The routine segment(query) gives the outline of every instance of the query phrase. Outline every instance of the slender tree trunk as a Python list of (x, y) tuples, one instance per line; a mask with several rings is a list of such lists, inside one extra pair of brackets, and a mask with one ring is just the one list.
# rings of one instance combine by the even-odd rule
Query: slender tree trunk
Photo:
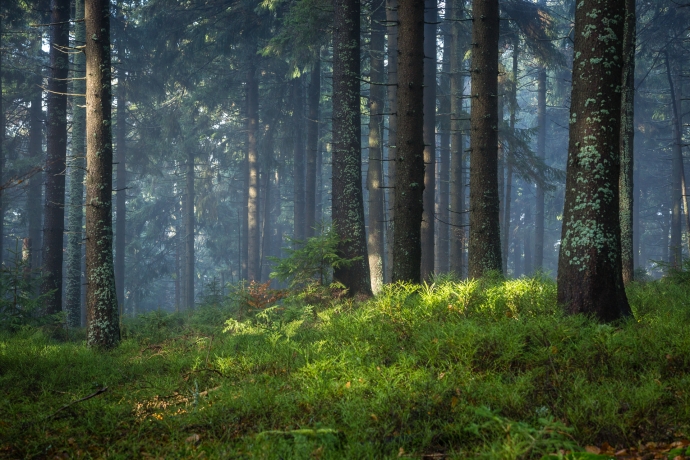
[[(82, 255), (84, 202), (83, 202), (85, 162), (85, 111), (83, 107), (84, 101), (82, 97), (74, 97), (72, 113), (73, 118), (72, 135), (72, 156), (70, 172), (70, 186), (68, 216), (68, 242), (66, 254), (67, 261), (66, 265), (67, 277), (65, 298), (68, 324), (73, 327), (79, 326), (81, 322), (82, 284)], [(76, 53), (74, 57), (74, 75), (77, 79), (72, 82), (72, 94), (85, 94), (84, 68), (85, 62), (83, 53)], [(84, 0), (76, 0), (75, 7), (75, 46), (81, 46), (85, 45)]]
[(674, 83), (668, 51), (666, 51), (665, 60), (671, 100), (673, 146), (671, 178), (672, 190), (672, 203), (671, 207), (672, 213), (670, 250), (670, 265), (677, 268), (682, 265), (682, 228), (681, 207), (683, 191), (682, 182), (683, 157), (682, 152), (682, 142), (678, 96)]
[(372, 290), (375, 294), (379, 292), (384, 282), (384, 202), (382, 148), (382, 127), (385, 90), (383, 84), (385, 76), (384, 64), (385, 42), (385, 12), (383, 0), (376, 0), (372, 6), (370, 53), (370, 81), (369, 108), (370, 112), (368, 145), (369, 155), (369, 165), (367, 179), (367, 186), (369, 193), (369, 212), (368, 221), (369, 225), (368, 244), (369, 263)]
[(194, 150), (189, 148), (187, 155), (186, 190), (186, 205), (185, 226), (185, 296), (186, 294), (185, 303), (187, 309), (193, 309), (195, 301), (195, 252), (194, 248), (195, 232), (195, 210), (194, 206), (195, 200), (194, 176), (195, 172), (194, 164), (195, 160)]
[(387, 229), (386, 236), (387, 243), (386, 250), (385, 279), (388, 283), (392, 278), (393, 267), (394, 227), (395, 192), (394, 192), (396, 173), (397, 116), (395, 112), (397, 105), (397, 91), (398, 43), (398, 0), (386, 0), (387, 46), (387, 77), (388, 85), (387, 89), (388, 119), (388, 145), (387, 152), (388, 186)]
[(436, 129), (436, 54), (437, 0), (425, 0), (424, 25), (424, 108), (423, 120), (424, 134), (424, 161), (425, 167), (423, 201), (423, 215), (421, 229), (422, 256), (421, 265), (421, 279), (428, 279), (434, 274), (434, 258), (435, 214), (435, 197)]
[[(116, 289), (118, 302), (123, 312), (125, 305), (125, 259), (126, 237), (126, 190), (127, 186), (126, 157), (127, 153), (126, 144), (126, 90), (124, 73), (121, 69), (118, 77), (117, 100), (116, 141), (117, 168), (116, 183), (116, 222), (115, 245), (115, 259)], [(123, 65), (124, 52), (121, 42), (118, 51), (120, 55), (120, 65)]]
[(247, 75), (247, 130), (248, 136), (247, 140), (248, 150), (247, 154), (249, 175), (248, 190), (248, 254), (247, 267), (248, 273), (247, 280), (252, 281), (260, 281), (260, 218), (259, 195), (259, 154), (257, 140), (259, 101), (258, 83), (254, 64), (252, 63)]
[[(186, 254), (186, 215), (187, 217), (186, 195), (183, 195), (180, 200), (179, 207), (179, 211), (180, 219), (178, 223), (177, 250), (180, 256), (180, 292), (181, 298), (180, 305), (180, 309), (187, 309), (187, 296), (186, 292), (187, 284), (186, 267), (187, 269)], [(238, 276), (242, 276), (241, 270)]]
[(46, 313), (51, 314), (60, 312), (62, 308), (62, 277), (64, 222), (66, 153), (67, 143), (67, 124), (66, 111), (67, 99), (68, 55), (65, 51), (69, 45), (70, 0), (52, 0), (51, 4), (50, 49), (50, 77), (48, 83), (48, 121), (44, 233), (43, 250), (43, 279), (42, 292), (46, 295), (45, 299)]
[(319, 58), (315, 62), (310, 74), (310, 82), (308, 94), (308, 103), (309, 109), (307, 137), (306, 179), (305, 206), (305, 234), (306, 238), (314, 236), (317, 223), (316, 214), (317, 161), (319, 146), (319, 108), (321, 92), (321, 63)]
[(334, 279), (347, 286), (349, 295), (371, 295), (371, 289), (365, 233), (361, 165), (360, 68), (360, 2), (356, 0), (334, 0), (333, 69), (333, 100), (332, 203), (333, 223), (335, 230), (341, 239), (338, 253), (346, 259), (360, 258), (349, 265), (336, 268), (334, 272)]
[(634, 235), (633, 229), (634, 193), (634, 184), (633, 180), (634, 168), (633, 148), (634, 144), (634, 82), (636, 31), (636, 0), (625, 0), (626, 10), (625, 24), (623, 40), (623, 61), (621, 97), (621, 121), (620, 158), (621, 168), (619, 180), (620, 196), (621, 253), (622, 261), (622, 274), (624, 283), (627, 284), (633, 280), (634, 274), (634, 247), (633, 243)]
[[(534, 230), (534, 262), (533, 266), (535, 270), (540, 271), (543, 269), (544, 242), (545, 224), (545, 193), (543, 183), (537, 181), (536, 188), (535, 229)], [(538, 131), (537, 144), (537, 156), (543, 161), (545, 161), (546, 155), (546, 106), (547, 78), (545, 66), (541, 65), (538, 70), (537, 118)]]
[(302, 78), (297, 78), (293, 80), (293, 99), (294, 149), (293, 190), (294, 212), (293, 224), (294, 228), (293, 233), (294, 238), (301, 241), (305, 239), (306, 234), (305, 229), (306, 225), (305, 206), (305, 149), (303, 132), (304, 122), (304, 111), (303, 82)]
[(523, 228), (524, 254), (524, 269), (523, 271), (525, 276), (529, 276), (533, 274), (533, 256), (532, 252), (533, 246), (532, 234), (534, 230), (531, 226), (533, 224), (531, 203), (527, 200), (524, 201), (524, 214), (525, 216)]
[[(4, 183), (3, 176), (5, 159), (4, 152), (5, 128), (5, 116), (2, 101), (2, 89), (3, 85), (2, 80), (2, 55), (0, 52), (0, 183)], [(4, 198), (2, 190), (0, 190), (0, 264), (1, 266), (4, 256), (4, 219), (5, 213)], [(4, 18), (0, 15), (0, 49), (2, 49), (3, 20)]]
[[(502, 222), (502, 247), (501, 251), (503, 272), (507, 275), (510, 242), (512, 191), (513, 172), (515, 157), (513, 150), (515, 146), (511, 142), (505, 157), (506, 173), (504, 198), (501, 212)], [(516, 116), (518, 108), (517, 103), (517, 81), (519, 73), (518, 61), (519, 55), (519, 39), (516, 35), (513, 40), (512, 67), (512, 78), (510, 84), (510, 104), (509, 127), (512, 136), (515, 132)]]
[(181, 235), (179, 219), (176, 223), (175, 250), (175, 278), (174, 282), (175, 292), (175, 310), (180, 312), (181, 308), (182, 291), (181, 288), (182, 273), (181, 258), (180, 233)]
[(498, 167), (498, 60), (499, 14), (498, 0), (473, 0), (473, 10), (472, 91), (473, 95), (471, 112), (470, 211), (469, 276), (473, 278), (481, 277), (489, 270), (501, 271), (502, 267), (500, 230), (499, 224)]
[(90, 347), (112, 348), (118, 344), (120, 339), (119, 316), (115, 286), (113, 258), (112, 205), (112, 165), (113, 159), (111, 121), (112, 98), (111, 87), (110, 26), (110, 2), (106, 0), (86, 0), (85, 7), (86, 45), (86, 123), (87, 135), (86, 222), (86, 269), (88, 286), (87, 301), (87, 342)]
[(393, 281), (408, 281), (418, 283), (422, 280), (421, 268), (422, 250), (421, 229), (423, 206), (424, 176), (424, 85), (424, 3), (414, 0), (398, 0), (399, 27), (398, 32), (398, 59), (397, 76), (399, 81), (396, 107), (398, 130), (396, 163), (394, 253)]
[(460, 43), (461, 25), (459, 21), (463, 16), (462, 5), (462, 0), (451, 0), (450, 6), (451, 28), (452, 33), (450, 63), (450, 85), (451, 141), (450, 204), (450, 220), (452, 228), (450, 243), (450, 270), (463, 279), (465, 236), (464, 217), (465, 199), (464, 174), (463, 170), (464, 162), (464, 148), (462, 114), (463, 77), (461, 73), (462, 67), (462, 48)]
[(565, 202), (558, 272), (558, 301), (571, 314), (581, 313), (595, 315), (600, 321), (612, 321), (631, 314), (622, 280), (618, 180), (620, 172), (619, 144), (620, 136), (621, 94), (614, 90), (621, 85), (622, 60), (625, 7), (625, 0), (610, 0), (604, 3), (597, 0), (582, 0), (576, 11), (572, 94), (571, 99), (570, 136), (567, 169)]
[[(438, 238), (436, 246), (437, 262), (436, 272), (445, 273), (449, 271), (449, 228), (450, 172), (450, 132), (451, 128), (450, 74), (450, 60), (452, 36), (448, 27), (445, 27), (443, 37), (443, 53), (442, 74), (440, 80), (439, 108), (440, 112), (440, 135), (439, 178), (437, 187), (439, 208), (437, 225), (438, 229)], [(445, 19), (450, 19), (448, 6), (445, 15)]]

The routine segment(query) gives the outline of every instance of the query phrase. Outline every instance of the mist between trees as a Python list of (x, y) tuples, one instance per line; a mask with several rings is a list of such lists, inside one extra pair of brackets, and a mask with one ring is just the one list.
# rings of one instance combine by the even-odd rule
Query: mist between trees
[(686, 4), (652, 1), (535, 0), (370, 0), (214, 1), (104, 0), (3, 1), (0, 10), (0, 167), (1, 199), (0, 252), (5, 267), (22, 267), (46, 314), (65, 312), (70, 326), (88, 325), (91, 344), (108, 347), (118, 342), (118, 317), (154, 310), (189, 310), (212, 289), (246, 281), (266, 282), (286, 248), (296, 249), (331, 225), (338, 238), (337, 255), (352, 262), (335, 267), (333, 276), (352, 296), (365, 298), (393, 281), (427, 282), (444, 273), (476, 278), (498, 272), (513, 278), (541, 273), (558, 279), (558, 300), (568, 311), (590, 313), (605, 321), (631, 314), (623, 286), (636, 278), (655, 277), (681, 267), (690, 249), (690, 230), (684, 160), (689, 145), (687, 111), (690, 7)]

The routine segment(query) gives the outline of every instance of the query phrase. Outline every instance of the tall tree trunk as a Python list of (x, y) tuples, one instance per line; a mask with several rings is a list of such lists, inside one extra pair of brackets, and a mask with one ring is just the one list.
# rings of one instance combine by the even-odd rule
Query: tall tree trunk
[[(502, 220), (502, 232), (503, 238), (501, 251), (503, 272), (507, 274), (511, 229), (512, 182), (513, 181), (514, 157), (514, 144), (509, 144), (509, 148), (506, 157), (507, 175), (506, 173), (504, 201)], [(519, 55), (519, 39), (516, 35), (513, 42), (512, 65), (512, 76), (510, 92), (510, 110), (509, 127), (512, 136), (515, 132), (516, 116), (518, 108), (517, 103), (517, 82), (519, 71), (518, 61)]]
[(672, 191), (672, 201), (671, 208), (672, 212), (671, 233), (669, 262), (671, 266), (677, 268), (682, 265), (682, 228), (681, 207), (683, 191), (682, 184), (682, 171), (683, 167), (682, 144), (678, 95), (674, 83), (668, 51), (666, 51), (665, 56), (667, 75), (670, 91), (672, 115), (672, 124), (673, 146), (671, 177)]
[(387, 157), (388, 179), (387, 187), (388, 193), (387, 224), (386, 238), (387, 242), (386, 249), (385, 280), (388, 282), (392, 280), (393, 266), (393, 260), (395, 208), (395, 194), (394, 189), (396, 181), (397, 122), (397, 116), (395, 112), (397, 107), (397, 85), (398, 79), (397, 75), (398, 61), (398, 0), (386, 0), (387, 41), (387, 71), (388, 139)]
[[(85, 160), (85, 111), (83, 107), (84, 101), (82, 97), (74, 97), (72, 103), (73, 124), (72, 129), (72, 157), (70, 171), (70, 186), (68, 214), (68, 242), (66, 254), (66, 265), (67, 277), (65, 298), (68, 324), (73, 327), (81, 326), (82, 276), (82, 252), (84, 201), (83, 203)], [(75, 37), (74, 41), (76, 46), (83, 46), (85, 42), (84, 7), (84, 0), (75, 0)], [(83, 53), (74, 54), (75, 79), (72, 83), (72, 93), (77, 94), (85, 94), (84, 68), (85, 62)]]
[(195, 300), (195, 252), (194, 248), (195, 232), (195, 210), (194, 206), (195, 200), (195, 193), (194, 180), (195, 170), (194, 165), (195, 159), (194, 150), (190, 147), (187, 153), (186, 194), (185, 237), (185, 305), (187, 309), (193, 309)]
[[(126, 190), (127, 186), (126, 167), (126, 134), (127, 130), (126, 123), (126, 91), (124, 70), (120, 69), (118, 77), (117, 98), (116, 141), (117, 168), (116, 183), (116, 222), (115, 245), (115, 280), (118, 303), (123, 311), (125, 307), (125, 259), (126, 237)], [(123, 65), (124, 52), (121, 42), (118, 51), (120, 55), (120, 65)]]
[(247, 268), (248, 272), (247, 279), (251, 281), (260, 281), (260, 218), (259, 195), (259, 154), (257, 140), (259, 101), (258, 83), (254, 64), (252, 61), (247, 76), (247, 139), (248, 151), (247, 155), (248, 161), (249, 180), (248, 185), (248, 253)]
[(315, 204), (315, 222), (320, 223), (324, 220), (323, 211), (323, 189), (324, 185), (323, 174), (323, 143), (319, 140), (316, 162), (316, 181)]
[(398, 0), (399, 27), (398, 32), (398, 87), (396, 108), (398, 129), (396, 164), (394, 254), (393, 281), (422, 282), (421, 267), (422, 251), (421, 230), (423, 207), (425, 149), (424, 144), (424, 23), (424, 3), (413, 0)]
[(450, 63), (450, 85), (451, 141), (450, 204), (450, 221), (452, 228), (450, 243), (450, 270), (463, 279), (465, 237), (464, 218), (465, 198), (464, 175), (463, 169), (464, 163), (464, 155), (463, 124), (461, 119), (462, 109), (463, 77), (461, 73), (463, 60), (462, 55), (463, 50), (460, 43), (461, 26), (459, 20), (463, 17), (462, 0), (451, 0), (450, 6), (451, 28), (452, 33)]
[(50, 51), (50, 77), (48, 83), (48, 99), (47, 103), (48, 113), (45, 213), (43, 251), (43, 279), (42, 292), (46, 295), (45, 299), (46, 313), (51, 314), (60, 312), (62, 308), (62, 277), (64, 222), (66, 156), (67, 140), (67, 124), (66, 111), (67, 99), (68, 55), (65, 51), (69, 45), (70, 0), (51, 0)]
[(621, 166), (619, 181), (620, 195), (621, 254), (623, 283), (627, 284), (633, 280), (635, 267), (633, 244), (634, 234), (633, 230), (634, 192), (634, 155), (634, 83), (636, 32), (636, 0), (625, 0), (626, 11), (623, 41), (623, 63), (621, 97), (621, 136), (619, 149)]
[[(3, 176), (5, 159), (4, 155), (5, 125), (5, 116), (2, 101), (2, 55), (0, 52), (0, 183), (4, 183)], [(4, 256), (4, 222), (5, 210), (3, 193), (0, 189), (0, 264), (1, 266)], [(0, 49), (2, 49), (3, 20), (4, 18), (0, 15)]]
[[(450, 60), (452, 36), (449, 27), (445, 27), (443, 37), (443, 54), (442, 73), (440, 81), (439, 107), (440, 113), (440, 135), (439, 178), (437, 186), (439, 207), (438, 218), (438, 238), (436, 246), (437, 262), (436, 272), (441, 273), (449, 272), (449, 207), (450, 191), (449, 187), (450, 181), (450, 121), (451, 117), (450, 84)], [(445, 15), (446, 20), (450, 19), (448, 6)]]
[(425, 167), (423, 201), (423, 215), (421, 227), (422, 258), (421, 263), (421, 279), (428, 279), (434, 274), (434, 258), (435, 214), (435, 195), (436, 129), (436, 54), (437, 0), (425, 0), (424, 25), (424, 112), (423, 116), (424, 150), (424, 161)]
[(305, 229), (306, 225), (305, 212), (305, 149), (303, 132), (304, 122), (304, 111), (303, 82), (302, 78), (297, 78), (293, 80), (293, 106), (294, 142), (293, 197), (294, 202), (293, 237), (298, 240), (304, 240), (306, 234)]
[[(31, 260), (31, 271), (38, 271), (41, 262), (42, 232), (42, 205), (41, 201), (42, 195), (43, 173), (39, 171), (30, 177), (28, 186), (26, 207), (28, 216), (28, 236), (32, 243)], [(28, 152), (31, 165), (41, 166), (43, 162), (43, 125), (42, 94), (41, 86), (43, 80), (38, 72), (32, 84), (31, 106), (29, 112), (29, 135)], [(41, 40), (37, 39), (33, 45), (36, 59), (40, 58)]]
[(370, 77), (369, 112), (370, 110), (368, 143), (369, 159), (369, 165), (367, 177), (367, 186), (369, 193), (369, 218), (368, 251), (372, 290), (375, 294), (379, 292), (384, 282), (384, 202), (382, 148), (382, 137), (383, 113), (385, 91), (382, 85), (385, 77), (384, 63), (385, 43), (385, 12), (383, 0), (376, 0), (372, 6), (373, 12), (371, 18), (370, 64)]
[(371, 295), (371, 290), (364, 220), (361, 166), (360, 70), (360, 2), (356, 0), (334, 0), (333, 67), (333, 100), (332, 201), (333, 225), (341, 240), (338, 250), (340, 256), (347, 259), (360, 258), (351, 264), (334, 269), (334, 279), (347, 286), (349, 295)]
[(498, 164), (498, 60), (499, 14), (498, 0), (473, 0), (473, 11), (472, 90), (473, 95), (471, 112), (470, 209), (469, 276), (473, 278), (481, 277), (489, 270), (501, 271), (502, 267), (500, 230), (499, 225)]
[(111, 84), (110, 26), (110, 2), (106, 0), (85, 0), (86, 49), (86, 118), (87, 140), (86, 217), (86, 269), (88, 286), (87, 301), (87, 342), (90, 347), (112, 348), (120, 342), (119, 315), (115, 286), (113, 258), (112, 205), (112, 164), (113, 160), (111, 120), (112, 99)]
[[(177, 250), (180, 256), (180, 294), (181, 298), (180, 303), (180, 309), (184, 309), (187, 308), (187, 296), (186, 292), (187, 284), (186, 267), (187, 269), (186, 256), (186, 217), (187, 213), (186, 198), (186, 194), (180, 197), (179, 210), (179, 214), (177, 242)], [(237, 274), (241, 279), (242, 275), (241, 271)]]
[[(536, 198), (534, 238), (534, 260), (533, 266), (535, 270), (541, 271), (543, 267), (544, 244), (545, 222), (545, 193), (543, 183), (537, 181), (536, 188)], [(546, 106), (547, 78), (545, 66), (541, 65), (538, 70), (537, 116), (538, 133), (537, 142), (537, 156), (543, 161), (545, 161), (546, 155)]]
[(625, 0), (610, 0), (606, 3), (595, 0), (582, 0), (576, 11), (570, 126), (565, 202), (558, 272), (558, 301), (571, 314), (581, 313), (595, 315), (600, 321), (612, 321), (631, 314), (622, 280), (618, 180), (620, 172), (619, 144), (620, 136), (621, 95), (616, 89), (621, 85), (623, 43)]
[(317, 58), (310, 73), (310, 83), (308, 93), (308, 108), (309, 112), (308, 117), (307, 142), (305, 208), (305, 234), (306, 238), (314, 236), (317, 223), (316, 216), (317, 159), (319, 146), (319, 107), (321, 92), (321, 60)]

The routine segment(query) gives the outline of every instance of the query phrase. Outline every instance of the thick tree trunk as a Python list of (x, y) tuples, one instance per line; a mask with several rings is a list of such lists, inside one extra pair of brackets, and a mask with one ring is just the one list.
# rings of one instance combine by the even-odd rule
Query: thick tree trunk
[(498, 0), (473, 0), (473, 9), (472, 94), (471, 122), (470, 199), (469, 276), (473, 278), (481, 277), (488, 271), (501, 271), (502, 267), (500, 230), (499, 225), (498, 166), (498, 60), (499, 14)]
[(294, 128), (293, 132), (294, 140), (293, 187), (294, 214), (293, 221), (293, 237), (298, 240), (304, 240), (306, 235), (305, 229), (306, 225), (305, 212), (305, 148), (303, 132), (304, 122), (304, 111), (303, 82), (302, 78), (297, 78), (293, 80), (293, 122)]
[(70, 0), (51, 0), (50, 51), (50, 77), (48, 81), (48, 99), (47, 103), (48, 113), (45, 209), (43, 252), (43, 280), (42, 291), (45, 295), (45, 310), (47, 314), (59, 313), (62, 308), (62, 277), (64, 222), (66, 156), (67, 140), (67, 124), (66, 111), (67, 99), (68, 55), (65, 51), (69, 45)]
[(258, 83), (254, 64), (252, 63), (247, 75), (247, 136), (248, 180), (248, 246), (247, 277), (248, 281), (260, 281), (260, 218), (259, 195), (259, 154), (257, 140), (259, 101)]
[(425, 167), (423, 201), (423, 215), (421, 227), (422, 258), (421, 263), (421, 278), (427, 280), (434, 274), (434, 260), (435, 214), (435, 196), (436, 130), (436, 56), (437, 0), (425, 0), (424, 25), (424, 110), (423, 119), (424, 151), (424, 161)]
[(464, 217), (465, 202), (464, 165), (464, 149), (462, 114), (463, 77), (461, 73), (463, 60), (462, 55), (463, 50), (460, 43), (461, 26), (459, 20), (463, 17), (462, 0), (451, 0), (450, 6), (451, 28), (452, 33), (450, 63), (451, 139), (450, 206), (450, 221), (452, 228), (450, 243), (450, 270), (462, 278), (464, 277), (465, 238)]
[[(115, 262), (116, 288), (118, 304), (123, 312), (125, 307), (125, 259), (126, 237), (126, 190), (127, 186), (126, 167), (126, 90), (124, 73), (121, 69), (118, 77), (117, 100), (116, 143), (117, 166), (116, 185), (116, 221), (115, 244)], [(121, 66), (125, 51), (121, 48), (117, 51), (121, 54), (120, 61)]]
[[(65, 299), (68, 324), (73, 327), (81, 326), (82, 278), (82, 256), (84, 201), (83, 202), (85, 161), (85, 111), (83, 107), (84, 101), (82, 97), (73, 97), (72, 156), (70, 174), (70, 186), (68, 214), (68, 242), (66, 254), (66, 292)], [(77, 79), (72, 82), (72, 94), (85, 94), (84, 68), (85, 62), (83, 53), (76, 53), (74, 57), (74, 75)], [(74, 41), (76, 46), (83, 46), (85, 42), (84, 7), (84, 0), (76, 0), (75, 7), (75, 37)]]
[(394, 228), (395, 191), (397, 136), (397, 116), (395, 112), (397, 107), (397, 86), (398, 48), (398, 0), (386, 0), (387, 46), (387, 79), (388, 83), (387, 90), (388, 134), (387, 162), (388, 176), (387, 188), (388, 194), (386, 245), (385, 281), (389, 283), (392, 279), (393, 266)]
[(619, 180), (620, 198), (621, 250), (623, 280), (626, 285), (633, 280), (635, 267), (633, 246), (634, 235), (633, 227), (634, 195), (634, 184), (633, 180), (634, 166), (633, 148), (634, 144), (634, 82), (636, 31), (636, 0), (625, 0), (626, 8), (626, 15), (623, 42), (623, 64), (621, 98), (621, 135), (619, 152), (621, 167)]
[(397, 70), (398, 86), (396, 111), (398, 132), (396, 162), (394, 253), (393, 261), (393, 281), (421, 282), (421, 262), (422, 254), (421, 229), (423, 206), (424, 176), (424, 81), (424, 3), (414, 0), (398, 0), (399, 27), (398, 32), (398, 65)]
[(194, 165), (195, 159), (194, 151), (190, 148), (187, 154), (186, 189), (186, 195), (185, 236), (185, 305), (187, 309), (193, 309), (195, 301), (195, 252), (194, 248), (195, 232), (195, 210), (194, 206), (195, 200), (195, 192), (194, 181), (195, 169)]
[(558, 273), (558, 301), (571, 314), (581, 313), (593, 315), (602, 321), (612, 321), (631, 314), (622, 280), (618, 180), (620, 172), (619, 144), (620, 136), (621, 95), (618, 90), (621, 84), (622, 60), (625, 7), (625, 0), (610, 0), (606, 3), (595, 0), (583, 0), (576, 11), (572, 94), (571, 98), (570, 135), (567, 170), (565, 202)]
[(316, 218), (316, 198), (317, 176), (317, 160), (319, 145), (319, 108), (321, 92), (321, 64), (320, 59), (317, 59), (310, 73), (310, 83), (308, 93), (308, 108), (309, 112), (308, 117), (307, 142), (305, 208), (305, 234), (306, 238), (314, 236), (317, 223)]
[(360, 69), (360, 2), (356, 0), (334, 0), (333, 69), (333, 144), (332, 201), (333, 225), (341, 240), (338, 250), (341, 257), (348, 259), (360, 258), (351, 264), (334, 269), (334, 278), (348, 288), (349, 295), (371, 295), (371, 289), (365, 233), (361, 167)]
[(680, 122), (678, 98), (671, 69), (668, 51), (666, 51), (665, 59), (668, 81), (670, 90), (672, 123), (672, 132), (673, 138), (671, 178), (672, 191), (671, 200), (672, 198), (671, 209), (672, 213), (670, 246), (669, 249), (669, 262), (672, 267), (679, 268), (682, 264), (682, 226), (681, 207), (683, 191), (682, 182), (683, 157), (682, 152), (682, 140)]
[(384, 64), (385, 42), (385, 12), (383, 0), (376, 0), (372, 6), (370, 53), (370, 77), (369, 112), (370, 110), (368, 143), (369, 159), (369, 165), (367, 177), (367, 186), (369, 194), (368, 239), (368, 250), (372, 292), (379, 293), (384, 282), (384, 201), (382, 152), (384, 95), (385, 90), (383, 84), (385, 76)]
[[(437, 260), (436, 272), (445, 273), (449, 271), (449, 228), (450, 172), (450, 137), (451, 125), (450, 76), (450, 60), (452, 35), (446, 26), (443, 36), (443, 54), (442, 73), (440, 81), (439, 107), (440, 113), (440, 133), (439, 178), (437, 186), (439, 208), (437, 226), (436, 262)], [(445, 19), (450, 19), (447, 7)]]
[(90, 347), (112, 348), (120, 342), (119, 315), (115, 286), (113, 259), (112, 204), (112, 166), (113, 158), (111, 120), (112, 99), (111, 86), (110, 26), (110, 2), (106, 0), (86, 0), (85, 6), (86, 44), (86, 116), (87, 138), (86, 219), (86, 270), (88, 286), (87, 301), (87, 342)]

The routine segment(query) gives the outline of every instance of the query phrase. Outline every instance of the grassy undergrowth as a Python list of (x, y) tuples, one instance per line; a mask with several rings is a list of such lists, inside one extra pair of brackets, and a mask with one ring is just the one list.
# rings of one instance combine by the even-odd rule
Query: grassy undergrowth
[(280, 306), (240, 315), (235, 305), (206, 305), (190, 316), (151, 313), (125, 323), (125, 339), (117, 350), (104, 354), (87, 349), (80, 339), (56, 342), (39, 329), (28, 328), (0, 338), (0, 457), (19, 458), (147, 458), (390, 458), (442, 454), (448, 458), (539, 458), (545, 454), (597, 443), (631, 446), (648, 441), (672, 441), (690, 433), (690, 285), (661, 282), (631, 285), (628, 292), (636, 317), (619, 325), (601, 325), (582, 316), (565, 317), (555, 305), (556, 284), (546, 279), (490, 280), (462, 282), (440, 281), (431, 286), (392, 285), (373, 300), (357, 304), (344, 299), (313, 306), (303, 299), (285, 299)]

